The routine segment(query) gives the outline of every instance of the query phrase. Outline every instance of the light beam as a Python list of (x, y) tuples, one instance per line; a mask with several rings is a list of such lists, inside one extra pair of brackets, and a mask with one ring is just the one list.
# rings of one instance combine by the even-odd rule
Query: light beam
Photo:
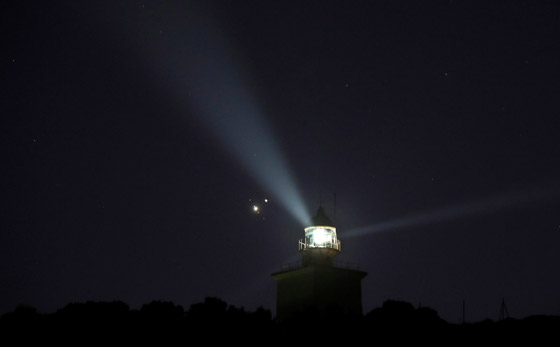
[(560, 187), (556, 182), (546, 187), (538, 187), (531, 189), (506, 193), (502, 195), (490, 197), (466, 203), (459, 204), (434, 210), (412, 215), (397, 219), (354, 229), (344, 233), (341, 233), (340, 237), (349, 238), (363, 236), (371, 234), (409, 228), (455, 219), (468, 217), (476, 215), (489, 214), (498, 210), (521, 206), (527, 204), (541, 200), (557, 197), (560, 193)]
[(304, 226), (309, 220), (309, 215), (297, 188), (288, 165), (266, 120), (263, 112), (246, 78), (247, 73), (243, 73), (233, 54), (234, 50), (226, 41), (227, 35), (219, 31), (220, 27), (209, 14), (200, 12), (193, 14), (188, 21), (171, 14), (166, 18), (176, 18), (177, 22), (172, 27), (182, 29), (169, 34), (170, 40), (157, 44), (165, 46), (158, 51), (171, 53), (159, 58), (167, 63), (166, 79), (170, 81), (177, 100), (184, 100), (203, 125), (220, 140), (226, 150), (231, 153), (266, 190), (274, 195), (283, 207)]

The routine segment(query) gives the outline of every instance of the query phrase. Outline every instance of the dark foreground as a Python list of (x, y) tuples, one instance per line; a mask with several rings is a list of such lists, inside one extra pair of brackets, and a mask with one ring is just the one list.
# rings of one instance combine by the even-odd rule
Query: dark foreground
[(395, 301), (386, 301), (382, 307), (375, 309), (363, 316), (348, 316), (334, 309), (325, 313), (309, 310), (282, 322), (273, 319), (270, 311), (262, 308), (252, 311), (234, 307), (217, 298), (206, 298), (203, 303), (194, 304), (187, 310), (170, 302), (155, 301), (142, 306), (140, 310), (131, 310), (125, 302), (98, 302), (72, 303), (52, 314), (40, 314), (33, 307), (20, 306), (0, 317), (0, 332), (3, 339), (14, 338), (20, 343), (31, 342), (54, 342), (78, 344), (122, 342), (126, 343), (193, 344), (201, 341), (243, 341), (257, 343), (275, 343), (321, 342), (375, 344), (380, 341), (401, 342), (419, 342), (446, 345), (483, 343), (491, 341), (499, 342), (558, 343), (560, 332), (560, 316), (533, 316), (522, 319), (507, 319), (497, 322), (489, 320), (470, 324), (450, 324), (441, 319), (435, 311), (426, 307), (414, 308), (410, 303)]

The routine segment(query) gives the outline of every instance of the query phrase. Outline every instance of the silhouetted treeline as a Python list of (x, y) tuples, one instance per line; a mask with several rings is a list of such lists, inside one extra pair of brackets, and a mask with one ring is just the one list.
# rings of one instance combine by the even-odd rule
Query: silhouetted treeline
[(3, 314), (0, 318), (0, 330), (14, 333), (23, 338), (34, 338), (41, 336), (55, 339), (61, 336), (66, 340), (78, 338), (82, 341), (92, 339), (99, 339), (105, 336), (117, 337), (121, 340), (141, 342), (145, 340), (176, 339), (197, 336), (202, 336), (211, 340), (227, 336), (231, 337), (246, 335), (256, 330), (260, 333), (268, 333), (273, 323), (271, 312), (261, 307), (254, 311), (250, 311), (230, 305), (220, 299), (208, 297), (203, 302), (194, 304), (187, 310), (171, 302), (155, 301), (145, 304), (138, 310), (131, 310), (127, 304), (121, 301), (109, 302), (99, 302), (71, 303), (53, 313), (41, 314), (33, 307), (19, 305), (14, 311)]
[(447, 338), (459, 337), (466, 341), (489, 336), (508, 341), (514, 340), (518, 337), (526, 337), (535, 332), (541, 337), (555, 334), (560, 328), (560, 316), (533, 316), (522, 319), (508, 319), (497, 322), (488, 320), (470, 324), (450, 324), (441, 319), (436, 311), (427, 307), (415, 307), (409, 303), (391, 300), (362, 316), (348, 315), (334, 307), (326, 311), (309, 309), (283, 322), (279, 322), (273, 319), (270, 311), (261, 307), (252, 312), (228, 304), (221, 299), (208, 297), (203, 302), (194, 304), (187, 310), (171, 302), (154, 301), (144, 305), (138, 310), (132, 310), (124, 301), (71, 303), (53, 313), (41, 314), (34, 307), (18, 306), (14, 311), (3, 314), (0, 318), (0, 328), (5, 333), (17, 334), (24, 343), (26, 339), (65, 339), (79, 343), (91, 340), (101, 340), (108, 336), (127, 342), (142, 342), (155, 339), (160, 342), (164, 339), (174, 340), (178, 338), (185, 340), (203, 337), (208, 341), (230, 339), (271, 337), (287, 342), (292, 339), (307, 341), (358, 342), (365, 338), (390, 338), (395, 342), (416, 339), (435, 339), (441, 342)]

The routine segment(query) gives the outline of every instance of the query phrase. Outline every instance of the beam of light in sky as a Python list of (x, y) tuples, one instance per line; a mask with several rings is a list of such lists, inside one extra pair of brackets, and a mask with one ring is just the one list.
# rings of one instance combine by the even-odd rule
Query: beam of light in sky
[(466, 203), (454, 205), (435, 210), (403, 217), (398, 219), (392, 220), (354, 229), (341, 234), (340, 237), (349, 238), (363, 236), (371, 234), (409, 228), (441, 222), (456, 219), (492, 213), (504, 209), (522, 206), (537, 201), (556, 197), (560, 195), (560, 188), (557, 183), (544, 188), (540, 187), (522, 191), (510, 192), (502, 195), (490, 197)]
[(177, 23), (177, 27), (182, 28), (161, 51), (170, 53), (162, 59), (170, 65), (166, 70), (166, 78), (172, 82), (173, 89), (178, 100), (185, 100), (198, 118), (222, 143), (225, 148), (241, 163), (266, 190), (273, 194), (283, 207), (304, 226), (309, 220), (309, 215), (288, 167), (257, 100), (234, 57), (233, 50), (227, 43), (223, 34), (219, 32), (219, 28), (208, 14), (202, 14), (184, 26)]

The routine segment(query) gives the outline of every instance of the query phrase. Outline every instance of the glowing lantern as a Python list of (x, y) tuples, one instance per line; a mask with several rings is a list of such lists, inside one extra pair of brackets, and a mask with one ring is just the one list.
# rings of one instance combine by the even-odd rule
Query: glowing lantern
[(337, 238), (336, 229), (333, 225), (332, 221), (327, 217), (322, 207), (320, 207), (317, 212), (316, 216), (312, 220), (312, 226), (305, 228), (305, 238), (299, 241), (299, 250), (303, 256), (303, 262), (307, 264), (312, 263), (332, 263), (335, 255), (340, 251), (340, 242)]

